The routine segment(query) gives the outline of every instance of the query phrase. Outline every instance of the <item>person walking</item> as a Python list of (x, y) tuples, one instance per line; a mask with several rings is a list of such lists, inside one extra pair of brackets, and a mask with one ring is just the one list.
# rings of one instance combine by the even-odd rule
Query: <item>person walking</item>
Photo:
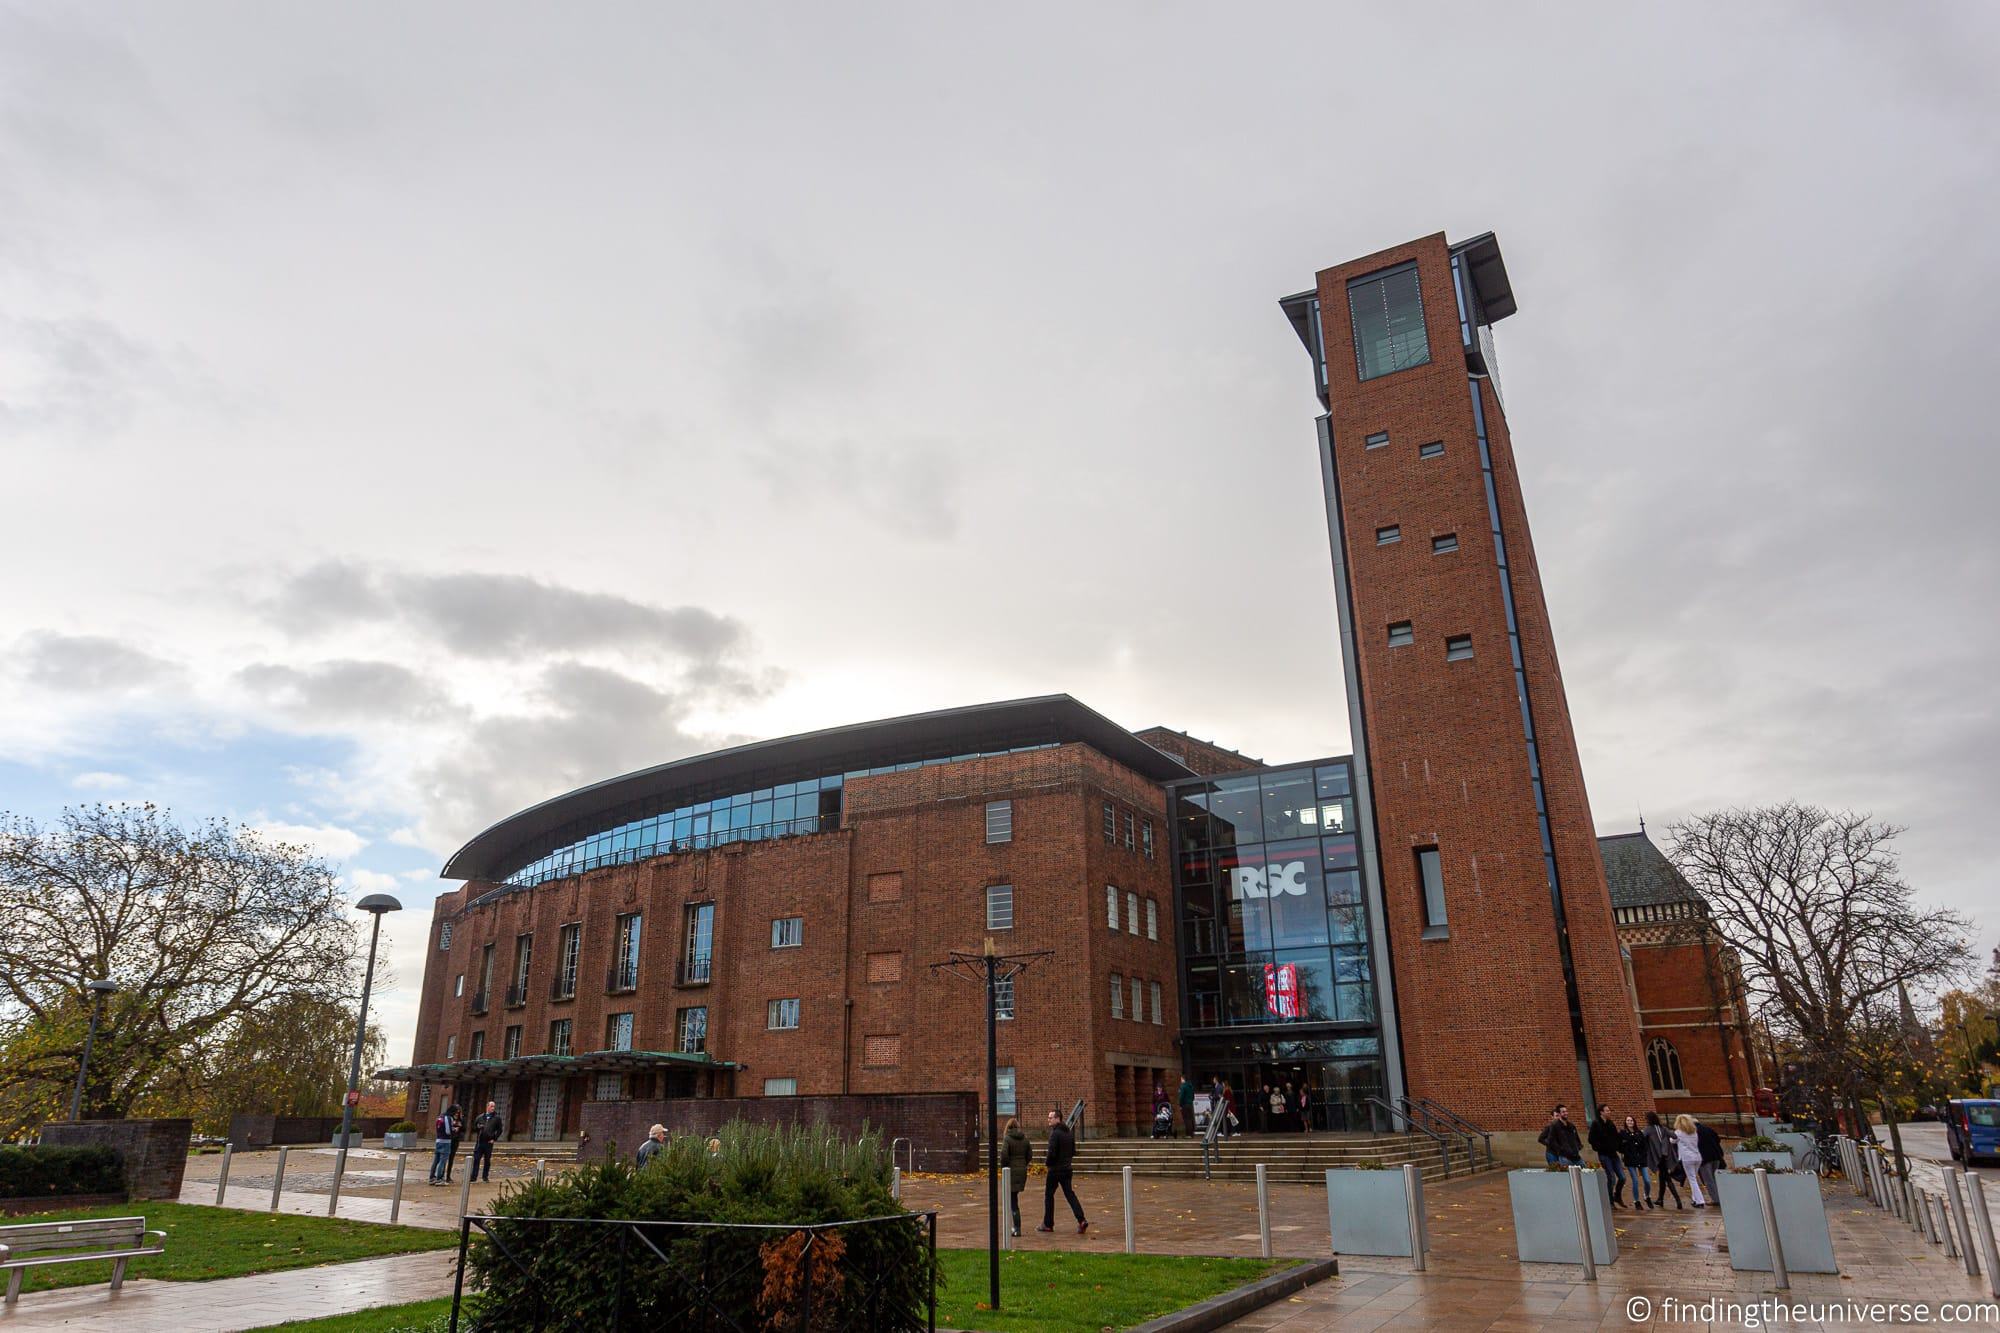
[(473, 1124), (475, 1140), (470, 1170), (473, 1180), (489, 1180), (495, 1145), (505, 1129), (505, 1119), (498, 1111), (496, 1102), (489, 1099), (483, 1113), (476, 1118)]
[(1015, 1238), (1021, 1235), (1021, 1220), (1019, 1200), (1032, 1164), (1032, 1143), (1015, 1118), (1011, 1117), (1006, 1121), (1002, 1149), (1002, 1165), (1009, 1170), (1009, 1202), (1011, 1218), (1011, 1233)]
[(1077, 1221), (1077, 1234), (1084, 1234), (1089, 1224), (1072, 1187), (1072, 1165), (1075, 1151), (1074, 1136), (1057, 1111), (1052, 1109), (1048, 1113), (1048, 1144), (1045, 1154), (1046, 1173), (1044, 1219), (1038, 1230), (1051, 1233), (1054, 1229), (1054, 1201), (1057, 1188), (1061, 1190)]
[(1282, 1132), (1287, 1126), (1287, 1101), (1281, 1086), (1266, 1085), (1266, 1099), (1268, 1111), (1267, 1128), (1270, 1132)]
[(447, 1105), (434, 1120), (434, 1155), (429, 1174), (429, 1183), (434, 1185), (446, 1183), (452, 1148), (452, 1118), (456, 1108)]
[(1725, 1159), (1722, 1144), (1718, 1133), (1706, 1123), (1697, 1120), (1695, 1129), (1700, 1160), (1698, 1176), (1704, 1194), (1711, 1202), (1717, 1198), (1716, 1174)]
[(449, 1145), (445, 1167), (445, 1182), (450, 1184), (456, 1155), (465, 1130), (465, 1111), (455, 1104), (448, 1108), (447, 1113), (450, 1128)]
[(1684, 1208), (1676, 1183), (1680, 1169), (1673, 1135), (1656, 1111), (1647, 1111), (1644, 1133), (1647, 1144), (1647, 1161), (1658, 1182), (1653, 1204), (1655, 1208), (1663, 1207), (1665, 1196), (1671, 1192), (1677, 1212)]
[(1299, 1119), (1301, 1133), (1310, 1133), (1313, 1128), (1311, 1117), (1312, 1109), (1308, 1084), (1302, 1082), (1297, 1089), (1297, 1112)]
[(1195, 1133), (1194, 1102), (1194, 1087), (1190, 1078), (1184, 1073), (1179, 1086), (1177, 1099), (1188, 1136), (1193, 1137)]
[(1233, 1090), (1228, 1080), (1220, 1080), (1220, 1094), (1223, 1120), (1222, 1125), (1222, 1132), (1225, 1137), (1233, 1137), (1240, 1128), (1241, 1123), (1236, 1114), (1236, 1104)]
[(1648, 1142), (1635, 1117), (1627, 1114), (1618, 1133), (1618, 1151), (1631, 1185), (1633, 1208), (1642, 1211), (1654, 1206), (1650, 1202), (1651, 1190), (1648, 1165)]
[(1553, 1109), (1550, 1119), (1538, 1136), (1538, 1142), (1544, 1147), (1546, 1165), (1583, 1165), (1582, 1146), (1575, 1126), (1569, 1121), (1566, 1104), (1557, 1104)]
[(650, 1127), (646, 1141), (640, 1147), (636, 1155), (636, 1165), (643, 1170), (662, 1150), (667, 1140), (668, 1135), (664, 1126), (657, 1123)]
[(1701, 1150), (1694, 1117), (1684, 1113), (1676, 1117), (1674, 1124), (1674, 1136), (1676, 1157), (1683, 1176), (1687, 1180), (1692, 1206), (1698, 1210), (1706, 1208), (1706, 1197), (1701, 1185)]
[(1618, 1129), (1612, 1120), (1608, 1104), (1597, 1107), (1597, 1116), (1589, 1126), (1588, 1139), (1591, 1150), (1596, 1154), (1600, 1167), (1606, 1172), (1610, 1190), (1610, 1201), (1613, 1208), (1623, 1207), (1623, 1193), (1626, 1183), (1621, 1153)]

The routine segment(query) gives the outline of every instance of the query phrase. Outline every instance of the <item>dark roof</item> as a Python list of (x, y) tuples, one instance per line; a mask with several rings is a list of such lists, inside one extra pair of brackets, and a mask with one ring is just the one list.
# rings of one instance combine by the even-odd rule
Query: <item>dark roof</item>
[(773, 784), (844, 771), (1000, 749), (1073, 742), (1083, 743), (1139, 774), (1161, 783), (1192, 776), (1190, 769), (1065, 693), (904, 716), (757, 742), (666, 763), (601, 781), (549, 799), (503, 819), (472, 839), (445, 863), (442, 878), (498, 880), (568, 840), (564, 832), (581, 822), (602, 819), (608, 828), (627, 807), (676, 795)]
[(1680, 902), (1701, 902), (1702, 898), (1643, 831), (1598, 838), (1612, 902), (1615, 908), (1620, 908)]
[(1497, 239), (1492, 232), (1488, 232), (1452, 245), (1452, 252), (1460, 257), (1476, 290), (1484, 322), (1489, 325), (1516, 313), (1517, 306)]
[(504, 1059), (472, 1059), (376, 1070), (372, 1077), (389, 1082), (427, 1082), (436, 1083), (615, 1072), (644, 1072), (668, 1068), (708, 1068), (732, 1070), (739, 1066), (702, 1053), (609, 1050), (564, 1056), (549, 1054), (526, 1055)]

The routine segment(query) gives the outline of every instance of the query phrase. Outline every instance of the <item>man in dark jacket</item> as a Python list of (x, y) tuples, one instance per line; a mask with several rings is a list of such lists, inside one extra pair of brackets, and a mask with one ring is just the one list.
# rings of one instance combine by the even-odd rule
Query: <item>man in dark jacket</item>
[(473, 1122), (475, 1141), (470, 1168), (472, 1180), (489, 1180), (495, 1143), (505, 1130), (505, 1119), (497, 1110), (497, 1103), (489, 1100), (484, 1111)]
[(1538, 1142), (1544, 1147), (1547, 1165), (1582, 1165), (1581, 1143), (1575, 1127), (1569, 1122), (1566, 1105), (1559, 1104), (1553, 1108), (1551, 1119), (1538, 1136)]
[(1179, 1086), (1178, 1101), (1188, 1136), (1193, 1136), (1195, 1132), (1194, 1103), (1194, 1088), (1190, 1079), (1184, 1074)]
[(1037, 1230), (1044, 1232), (1053, 1232), (1055, 1191), (1060, 1188), (1077, 1221), (1078, 1235), (1087, 1231), (1088, 1223), (1072, 1187), (1072, 1164), (1075, 1150), (1074, 1135), (1056, 1110), (1048, 1111), (1048, 1146), (1045, 1153), (1046, 1172), (1044, 1220)]
[(1597, 1157), (1601, 1168), (1607, 1173), (1611, 1203), (1614, 1208), (1624, 1206), (1622, 1198), (1625, 1182), (1618, 1127), (1612, 1122), (1609, 1105), (1599, 1105), (1596, 1119), (1591, 1122), (1588, 1137), (1589, 1145)]
[(1717, 1197), (1715, 1192), (1717, 1171), (1724, 1158), (1722, 1143), (1716, 1131), (1704, 1122), (1696, 1121), (1696, 1135), (1700, 1158), (1698, 1175), (1703, 1194), (1713, 1203)]

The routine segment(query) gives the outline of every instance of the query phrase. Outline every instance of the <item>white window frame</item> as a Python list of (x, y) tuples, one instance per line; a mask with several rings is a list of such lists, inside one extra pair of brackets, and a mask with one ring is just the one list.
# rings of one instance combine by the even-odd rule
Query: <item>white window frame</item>
[(452, 1034), (447, 1036), (445, 1048), (445, 1059), (449, 1061), (456, 1058), (456, 1035)]
[(1141, 822), (1141, 839), (1143, 856), (1149, 861), (1155, 859), (1155, 835), (1153, 822), (1149, 818)]
[(771, 942), (771, 949), (801, 948), (803, 943), (803, 916), (791, 916), (772, 919)]
[(1119, 929), (1119, 891), (1116, 885), (1106, 884), (1106, 895), (1107, 922), (1109, 929), (1115, 932)]
[(1148, 940), (1158, 941), (1158, 903), (1156, 898), (1148, 897), (1145, 901), (1145, 933)]
[(1145, 996), (1141, 978), (1135, 975), (1129, 978), (1129, 1009), (1132, 1021), (1140, 1023), (1145, 1022), (1144, 1004)]
[(1124, 976), (1119, 973), (1111, 973), (1110, 978), (1111, 1006), (1111, 1018), (1116, 1019), (1124, 1018)]
[(607, 1050), (631, 1050), (635, 1032), (635, 1014), (629, 1011), (607, 1015)]
[(767, 1003), (767, 1031), (792, 1031), (800, 1028), (801, 1002), (799, 996), (770, 999)]
[(439, 951), (448, 952), (451, 947), (453, 932), (453, 922), (447, 921), (441, 924), (438, 947)]
[(763, 1095), (768, 1097), (777, 1096), (798, 1096), (796, 1077), (767, 1077), (763, 1083)]
[(1139, 934), (1141, 926), (1140, 917), (1140, 899), (1136, 891), (1126, 891), (1126, 915), (1127, 933), (1135, 936)]
[(1018, 1114), (1018, 1084), (1016, 1067), (1011, 1066), (996, 1067), (996, 1087), (995, 1116), (1009, 1116)]
[[(676, 1039), (678, 1052), (691, 1054), (704, 1052), (707, 1029), (707, 1005), (684, 1006), (678, 1014)], [(695, 1015), (699, 1015), (699, 1033), (692, 1034), (697, 1038), (695, 1044), (690, 1044), (690, 1029), (697, 1022)]]
[[(1012, 930), (1015, 924), (1015, 904), (1014, 885), (1009, 884), (990, 884), (985, 887), (985, 927), (987, 931)], [(1004, 911), (995, 911), (1002, 907)]]
[(1136, 815), (1131, 810), (1122, 811), (1123, 822), (1123, 845), (1126, 850), (1134, 850), (1136, 846)]
[(1011, 799), (985, 803), (985, 840), (987, 844), (997, 844), (1011, 842), (1013, 837), (1013, 812)]
[(1162, 984), (1156, 980), (1149, 983), (1152, 1015), (1152, 1024), (1157, 1025), (1163, 1025), (1162, 995)]
[(996, 977), (994, 995), (995, 1019), (1000, 1022), (1011, 1021), (1016, 1017), (1016, 1000), (1015, 977)]

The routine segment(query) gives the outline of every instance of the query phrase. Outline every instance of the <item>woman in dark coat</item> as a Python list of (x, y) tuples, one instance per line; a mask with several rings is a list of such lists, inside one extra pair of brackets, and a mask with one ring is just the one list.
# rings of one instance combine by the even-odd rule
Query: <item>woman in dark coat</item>
[(1009, 1185), (1012, 1235), (1018, 1237), (1021, 1233), (1019, 1198), (1026, 1181), (1032, 1161), (1032, 1143), (1021, 1129), (1017, 1119), (1010, 1117), (1006, 1123), (1002, 1147), (1002, 1165), (1010, 1170)]
[(1658, 1182), (1653, 1201), (1654, 1208), (1662, 1207), (1667, 1193), (1673, 1194), (1676, 1211), (1682, 1210), (1683, 1206), (1676, 1182), (1681, 1171), (1677, 1150), (1672, 1133), (1654, 1110), (1646, 1113), (1646, 1127), (1644, 1131), (1648, 1148), (1648, 1160)]
[(1632, 1183), (1634, 1208), (1641, 1210), (1656, 1206), (1650, 1202), (1651, 1187), (1649, 1177), (1650, 1144), (1633, 1115), (1627, 1114), (1618, 1133), (1619, 1152)]

